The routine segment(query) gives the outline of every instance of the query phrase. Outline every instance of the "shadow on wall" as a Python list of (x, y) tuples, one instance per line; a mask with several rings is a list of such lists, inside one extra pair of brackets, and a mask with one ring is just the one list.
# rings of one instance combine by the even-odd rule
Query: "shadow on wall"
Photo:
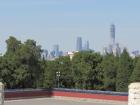
[(53, 89), (11, 89), (9, 90), (5, 90), (5, 98), (6, 100), (15, 99), (29, 98), (33, 98), (46, 97), (52, 97), (53, 95)]

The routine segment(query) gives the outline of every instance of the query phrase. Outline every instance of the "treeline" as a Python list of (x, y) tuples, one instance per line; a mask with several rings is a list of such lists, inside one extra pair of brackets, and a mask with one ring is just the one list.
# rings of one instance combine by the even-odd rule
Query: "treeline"
[[(93, 51), (81, 52), (76, 53), (73, 58), (74, 59), (69, 59), (71, 58), (67, 56), (65, 57), (61, 57), (57, 59), (52, 61), (48, 61), (44, 59), (41, 55), (42, 55), (42, 51), (41, 46), (36, 44), (36, 41), (32, 40), (27, 40), (23, 43), (15, 38), (16, 37), (8, 37), (10, 39), (6, 40), (7, 48), (6, 53), (2, 56), (0, 58), (0, 81), (4, 83), (6, 88), (10, 89), (17, 88), (54, 88), (58, 86), (58, 81), (59, 83), (59, 87), (62, 88), (86, 89), (102, 90), (119, 91), (124, 92), (128, 90), (128, 87), (129, 83), (134, 82), (140, 82), (140, 57), (132, 58), (129, 55), (126, 49), (123, 50), (122, 54), (118, 56), (114, 56), (113, 54), (102, 55)], [(61, 73), (58, 76), (57, 72)]]

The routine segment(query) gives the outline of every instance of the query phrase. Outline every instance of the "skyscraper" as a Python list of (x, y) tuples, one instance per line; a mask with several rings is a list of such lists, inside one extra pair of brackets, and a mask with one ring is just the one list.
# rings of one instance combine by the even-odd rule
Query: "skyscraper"
[(115, 25), (113, 24), (111, 24), (110, 31), (111, 40), (111, 44), (114, 45), (115, 43)]
[(110, 32), (111, 42), (107, 48), (106, 46), (103, 50), (103, 54), (108, 53), (112, 53), (116, 56), (121, 54), (121, 47), (120, 49), (119, 43), (116, 43), (115, 38), (115, 33), (116, 29), (115, 31), (115, 25), (113, 24), (111, 24), (110, 28)]
[(86, 41), (84, 45), (83, 50), (88, 51), (89, 49), (89, 41)]
[(76, 50), (78, 51), (82, 51), (82, 38), (81, 37), (77, 37), (76, 46)]
[(42, 58), (47, 59), (48, 55), (48, 50), (44, 49), (42, 53)]
[(54, 55), (55, 57), (59, 57), (59, 45), (55, 44), (57, 45), (54, 45), (53, 52), (54, 50)]

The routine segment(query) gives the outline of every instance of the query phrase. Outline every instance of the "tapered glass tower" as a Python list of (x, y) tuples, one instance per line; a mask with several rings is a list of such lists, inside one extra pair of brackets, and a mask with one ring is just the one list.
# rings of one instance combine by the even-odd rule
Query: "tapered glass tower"
[(111, 24), (110, 30), (111, 42), (112, 45), (115, 45), (115, 25), (113, 24)]

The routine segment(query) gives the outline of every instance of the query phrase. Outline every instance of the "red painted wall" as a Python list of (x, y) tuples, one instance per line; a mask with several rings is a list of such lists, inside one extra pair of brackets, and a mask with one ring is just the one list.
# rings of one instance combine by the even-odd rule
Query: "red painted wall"
[(96, 99), (110, 100), (119, 101), (128, 101), (128, 96), (116, 96), (118, 95), (114, 96), (116, 95), (111, 95), (99, 94), (95, 94), (81, 93), (65, 92), (62, 92), (54, 91), (53, 95), (56, 96), (72, 97), (83, 98)]
[(48, 97), (57, 96), (72, 97), (82, 98), (97, 99), (107, 100), (122, 101), (128, 101), (128, 96), (111, 95), (101, 94), (95, 94), (85, 93), (71, 92), (55, 91), (18, 91), (20, 92), (16, 91), (14, 92), (6, 92), (5, 95), (5, 99), (14, 99), (23, 98), (27, 98), (42, 97)]

